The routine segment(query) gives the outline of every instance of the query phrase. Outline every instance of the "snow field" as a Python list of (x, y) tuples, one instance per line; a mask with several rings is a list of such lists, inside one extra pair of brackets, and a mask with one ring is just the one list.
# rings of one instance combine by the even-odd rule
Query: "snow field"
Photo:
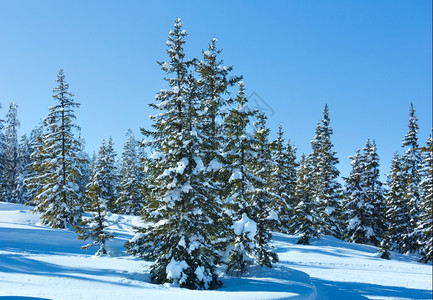
[(150, 263), (124, 254), (123, 244), (133, 236), (132, 226), (140, 224), (140, 217), (113, 214), (109, 216), (110, 228), (117, 236), (110, 245), (114, 249), (115, 257), (93, 257), (97, 249), (83, 250), (79, 248), (86, 243), (76, 239), (76, 233), (70, 230), (51, 229), (40, 224), (38, 215), (33, 213), (25, 206), (0, 202), (0, 297), (33, 297), (41, 299), (222, 299), (365, 299), (432, 299), (432, 266), (418, 263), (415, 256), (404, 256), (393, 253), (390, 261), (379, 259), (374, 246), (352, 244), (327, 236), (320, 240), (313, 240), (312, 245), (306, 246), (296, 245), (297, 237), (274, 233), (273, 243), (281, 261), (271, 269), (254, 267), (244, 277), (233, 277), (222, 274), (223, 287), (213, 291), (192, 291), (178, 288), (174, 285), (157, 285), (150, 283), (149, 269)]

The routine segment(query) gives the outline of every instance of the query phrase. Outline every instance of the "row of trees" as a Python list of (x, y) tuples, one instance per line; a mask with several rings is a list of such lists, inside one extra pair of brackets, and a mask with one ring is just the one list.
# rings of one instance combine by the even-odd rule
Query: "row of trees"
[[(432, 231), (432, 139), (428, 140), (426, 147), (419, 147), (417, 137), (418, 127), (413, 106), (410, 111), (409, 131), (403, 141), (404, 155), (394, 157), (386, 189), (379, 179), (379, 159), (374, 141), (368, 140), (365, 147), (352, 155), (352, 170), (342, 186), (339, 182), (338, 160), (331, 141), (332, 132), (328, 108), (324, 109), (322, 120), (317, 124), (310, 154), (296, 158), (296, 148), (285, 140), (281, 125), (276, 140), (271, 141), (265, 115), (249, 108), (244, 83), (240, 77), (230, 76), (232, 68), (224, 66), (214, 37), (200, 59), (187, 59), (183, 49), (187, 34), (178, 18), (167, 42), (169, 61), (159, 62), (169, 88), (160, 91), (151, 107), (158, 113), (151, 117), (153, 124), (151, 129), (141, 129), (146, 138), (140, 148), (129, 130), (120, 165), (116, 161), (112, 140), (103, 141), (99, 152), (90, 160), (85, 152), (73, 111), (80, 105), (75, 102), (61, 70), (53, 94), (56, 105), (50, 107), (41, 127), (33, 131), (29, 140), (17, 141), (16, 104), (11, 104), (6, 122), (0, 122), (1, 145), (0, 160), (2, 166), (0, 195), (4, 201), (32, 204), (41, 213), (42, 222), (56, 228), (75, 227), (81, 240), (92, 239), (86, 247), (99, 244), (98, 254), (108, 254), (107, 240), (113, 237), (106, 229), (108, 212), (142, 215), (144, 225), (136, 229), (136, 236), (125, 245), (128, 252), (154, 262), (151, 268), (151, 278), (156, 283), (173, 282), (190, 289), (212, 289), (221, 285), (216, 268), (225, 264), (228, 273), (243, 274), (252, 263), (270, 267), (279, 260), (270, 242), (274, 230), (300, 235), (299, 243), (308, 244), (310, 240), (328, 234), (354, 242), (379, 245), (383, 258), (389, 258), (391, 249), (402, 253), (419, 252), (425, 262), (432, 261), (431, 237)], [(234, 98), (229, 91), (236, 85), (238, 90)], [(86, 209), (92, 216), (81, 217)]]

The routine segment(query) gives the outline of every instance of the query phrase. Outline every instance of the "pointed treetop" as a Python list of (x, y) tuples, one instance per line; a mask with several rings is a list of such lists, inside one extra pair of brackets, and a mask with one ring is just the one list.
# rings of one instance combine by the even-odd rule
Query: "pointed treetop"
[(415, 110), (413, 106), (413, 102), (410, 106), (409, 119), (409, 125), (408, 123), (409, 130), (407, 134), (405, 136), (402, 142), (402, 147), (409, 146), (411, 146), (411, 148), (418, 148), (418, 138), (417, 136), (419, 128), (418, 123), (417, 125), (418, 120), (416, 116), (415, 115)]

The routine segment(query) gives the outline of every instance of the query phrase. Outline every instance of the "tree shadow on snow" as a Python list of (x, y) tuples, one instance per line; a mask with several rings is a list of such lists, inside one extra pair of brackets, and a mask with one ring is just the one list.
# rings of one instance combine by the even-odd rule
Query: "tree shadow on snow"
[[(81, 247), (87, 243), (77, 239), (77, 235), (73, 230), (59, 229), (53, 229), (44, 227), (40, 230), (22, 228), (0, 228), (0, 250), (15, 252), (25, 252), (33, 254), (54, 255), (71, 254), (92, 255), (97, 251), (96, 247), (94, 251), (81, 249)], [(126, 236), (122, 236), (121, 240), (115, 239), (108, 244), (118, 251), (116, 251), (117, 256), (126, 256), (123, 246)], [(42, 235), (41, 230), (44, 230)]]
[[(128, 273), (111, 269), (81, 268), (76, 268), (69, 266), (64, 266), (32, 259), (21, 255), (11, 254), (4, 254), (0, 256), (0, 272), (9, 273), (14, 273), (41, 276), (58, 277), (104, 283), (108, 282), (104, 280), (95, 278), (94, 276), (110, 276), (133, 280), (148, 281), (148, 274)], [(121, 282), (114, 282), (110, 281), (107, 283), (125, 286), (133, 286), (133, 283)]]
[(372, 296), (376, 298), (420, 299), (432, 299), (432, 291), (428, 290), (416, 289), (402, 287), (388, 286), (364, 283), (352, 282), (340, 282), (330, 281), (314, 278), (312, 278), (312, 282), (317, 288), (318, 300), (344, 300), (348, 299), (355, 300), (365, 300)]
[(248, 273), (243, 275), (242, 277), (228, 276), (223, 277), (224, 286), (217, 291), (238, 292), (285, 292), (294, 293), (302, 296), (311, 295), (314, 291), (314, 287), (311, 283), (309, 275), (303, 272), (280, 265), (275, 265), (272, 269), (265, 267), (252, 267)]

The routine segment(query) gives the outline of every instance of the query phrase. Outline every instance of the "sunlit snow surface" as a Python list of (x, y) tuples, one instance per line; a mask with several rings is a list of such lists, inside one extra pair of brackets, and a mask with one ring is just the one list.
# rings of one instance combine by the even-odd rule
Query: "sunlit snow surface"
[(140, 224), (140, 218), (113, 214), (109, 219), (114, 224), (110, 228), (118, 235), (111, 245), (116, 253), (115, 257), (94, 257), (95, 249), (86, 251), (79, 248), (85, 243), (77, 240), (75, 232), (67, 230), (52, 229), (40, 225), (39, 217), (31, 212), (28, 207), (0, 202), (0, 299), (153, 299), (207, 299), (354, 299), (432, 299), (432, 266), (416, 263), (416, 257), (393, 254), (390, 261), (379, 259), (375, 247), (348, 243), (329, 237), (314, 241), (310, 246), (296, 245), (297, 237), (280, 234), (275, 234), (273, 240), (281, 261), (271, 269), (255, 267), (243, 277), (222, 276), (224, 287), (214, 291), (191, 291), (168, 285), (157, 285), (150, 283), (148, 269), (150, 264), (125, 254), (122, 245), (133, 236), (131, 231), (132, 226)]

